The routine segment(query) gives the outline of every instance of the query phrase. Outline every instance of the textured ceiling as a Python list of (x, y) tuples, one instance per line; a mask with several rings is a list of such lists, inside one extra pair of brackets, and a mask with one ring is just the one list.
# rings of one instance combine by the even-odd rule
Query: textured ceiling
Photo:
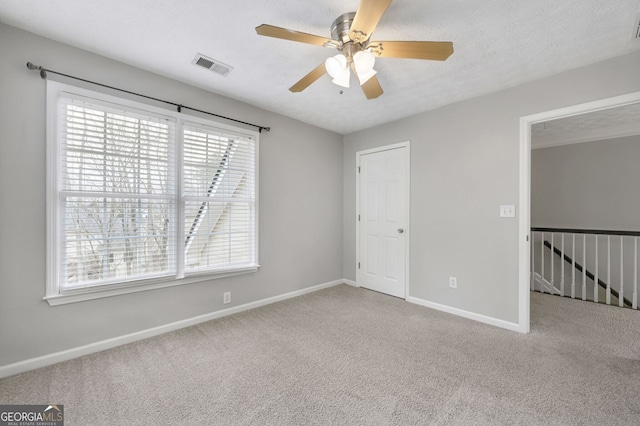
[(610, 139), (640, 134), (640, 102), (632, 104), (585, 113), (535, 124), (531, 125), (532, 146), (533, 148)]
[(541, 123), (532, 124), (532, 138), (541, 137), (559, 136), (567, 133), (579, 131), (587, 131), (601, 129), (605, 127), (640, 126), (640, 102), (619, 107), (605, 109)]
[[(262, 22), (330, 38), (330, 25), (337, 16), (357, 9), (360, 0), (272, 0), (250, 1), (184, 0), (1, 0), (0, 5), (0, 22), (84, 49), (312, 124), (345, 134), (442, 106), (634, 51), (640, 50), (640, 40), (633, 39), (633, 26), (640, 10), (640, 0), (395, 0), (382, 18), (372, 38), (378, 40), (420, 40), (453, 41), (455, 52), (446, 62), (385, 58), (377, 59), (378, 78), (385, 92), (380, 98), (368, 101), (354, 82), (344, 93), (325, 76), (301, 93), (289, 93), (288, 88), (335, 52), (331, 49), (259, 36), (254, 31)], [(225, 78), (190, 64), (197, 52), (235, 67)], [(82, 70), (37, 64), (82, 76)]]

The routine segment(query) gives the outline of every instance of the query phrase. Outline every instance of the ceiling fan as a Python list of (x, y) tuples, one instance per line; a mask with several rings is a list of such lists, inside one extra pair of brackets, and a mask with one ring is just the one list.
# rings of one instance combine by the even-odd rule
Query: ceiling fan
[(256, 27), (256, 32), (260, 35), (338, 49), (340, 53), (329, 58), (288, 89), (292, 92), (301, 92), (321, 77), (327, 72), (333, 78), (332, 82), (343, 87), (349, 87), (350, 71), (355, 74), (366, 97), (372, 99), (379, 97), (383, 92), (373, 69), (376, 57), (408, 58), (445, 61), (453, 52), (453, 44), (449, 42), (419, 41), (371, 41), (370, 37), (382, 16), (393, 0), (362, 0), (357, 12), (346, 13), (338, 17), (331, 26), (331, 39), (319, 36), (265, 24)]

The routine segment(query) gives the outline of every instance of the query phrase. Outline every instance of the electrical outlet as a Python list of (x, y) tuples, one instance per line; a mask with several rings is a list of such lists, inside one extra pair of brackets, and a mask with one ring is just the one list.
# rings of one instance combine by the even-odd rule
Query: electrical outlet
[(231, 303), (231, 293), (230, 291), (228, 292), (224, 292), (223, 297), (223, 304), (227, 304)]
[(449, 287), (452, 288), (457, 288), (457, 278), (455, 277), (451, 277), (450, 275), (449, 280)]

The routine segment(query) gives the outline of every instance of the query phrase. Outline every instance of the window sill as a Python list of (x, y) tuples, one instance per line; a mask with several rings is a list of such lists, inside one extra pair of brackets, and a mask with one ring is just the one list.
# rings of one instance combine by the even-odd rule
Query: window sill
[(67, 291), (61, 294), (49, 295), (42, 298), (51, 306), (55, 306), (127, 294), (200, 282), (257, 272), (261, 265), (255, 265), (255, 266), (221, 272), (213, 274), (209, 273), (194, 275), (179, 279), (174, 278), (166, 279), (157, 279), (134, 284), (106, 285), (89, 287)]

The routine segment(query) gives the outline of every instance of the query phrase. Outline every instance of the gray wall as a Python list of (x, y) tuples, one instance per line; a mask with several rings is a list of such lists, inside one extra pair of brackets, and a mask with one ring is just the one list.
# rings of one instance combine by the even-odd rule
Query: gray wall
[(532, 150), (531, 164), (531, 226), (640, 231), (640, 135), (621, 138), (561, 146), (536, 149)]
[[(223, 290), (233, 291), (233, 306), (342, 278), (355, 279), (355, 152), (360, 150), (411, 139), (411, 148), (411, 296), (511, 322), (518, 321), (518, 221), (498, 218), (498, 205), (518, 203), (519, 120), (521, 116), (640, 90), (640, 52), (611, 60), (345, 136), (317, 128), (0, 24), (0, 366), (220, 310)], [(260, 183), (260, 240), (261, 270), (255, 274), (54, 307), (43, 301), (45, 278), (45, 88), (37, 73), (25, 70), (27, 60), (64, 72), (273, 127), (261, 136)], [(458, 276), (458, 290), (448, 289), (447, 276)]]
[[(342, 229), (334, 224), (342, 222), (342, 136), (159, 76), (4, 25), (0, 23), (0, 366), (68, 349), (220, 310), (223, 291), (231, 290), (233, 303), (227, 308), (342, 278)], [(36, 72), (29, 72), (25, 66), (28, 60), (52, 69), (251, 122), (271, 126), (272, 130), (260, 136), (260, 260), (262, 268), (254, 274), (53, 307), (42, 300), (45, 289), (45, 85)]]
[[(357, 151), (407, 140), (411, 140), (411, 217), (410, 296), (514, 323), (518, 323), (518, 220), (498, 218), (499, 204), (515, 204), (519, 213), (519, 119), (523, 116), (636, 91), (640, 91), (640, 53), (635, 53), (546, 78), (496, 93), (469, 100), (345, 136), (344, 151), (344, 278), (355, 280), (355, 164)], [(458, 289), (448, 288), (448, 276), (458, 276)]]

